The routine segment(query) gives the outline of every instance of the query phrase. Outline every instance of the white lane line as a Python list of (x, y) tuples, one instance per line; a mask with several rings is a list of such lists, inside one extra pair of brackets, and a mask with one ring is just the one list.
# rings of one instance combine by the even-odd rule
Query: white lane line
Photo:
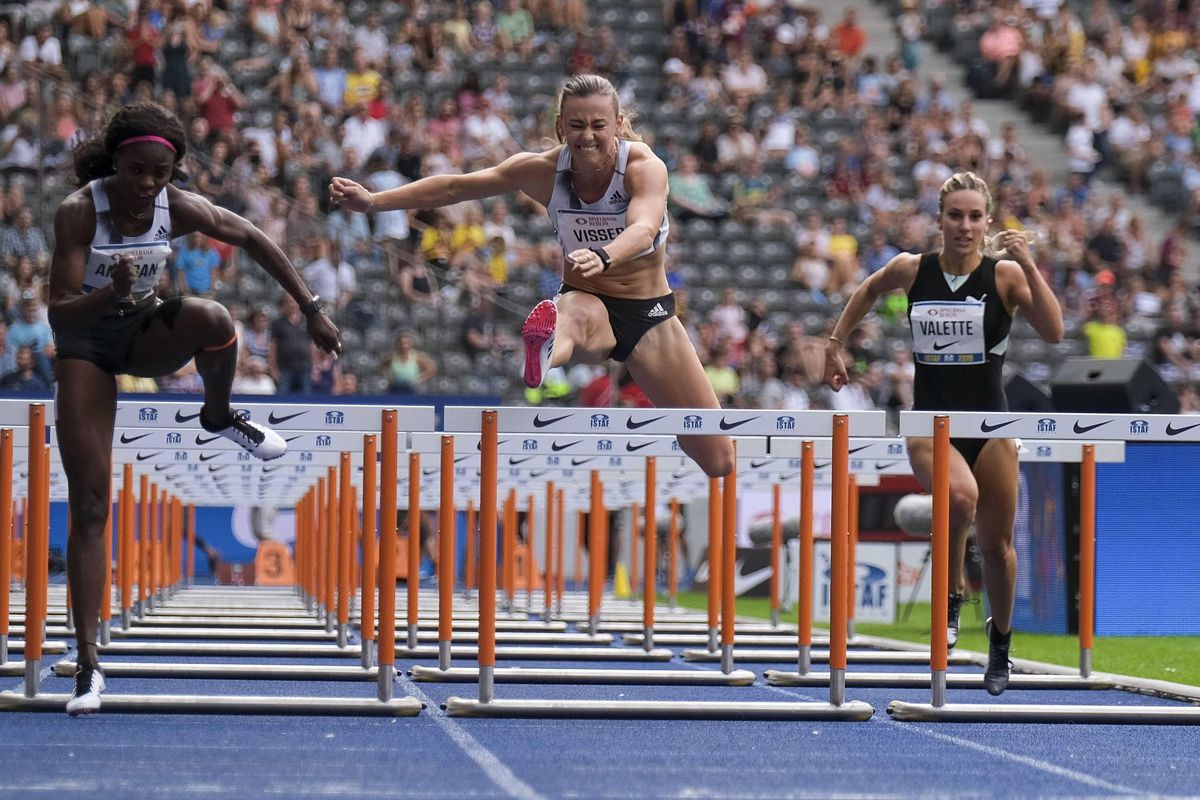
[(439, 704), (423, 692), (417, 684), (398, 671), (398, 681), (405, 691), (425, 703), (430, 717), (484, 773), (501, 791), (518, 800), (549, 800), (518, 777), (494, 754), (442, 711)]
[[(1126, 796), (1144, 797), (1153, 795), (1144, 791), (1109, 782), (1097, 777), (1063, 767), (1049, 762), (1015, 753), (969, 740), (944, 734), (908, 723), (899, 722), (877, 714), (871, 721), (877, 724), (884, 724), (951, 744), (963, 747), (1042, 771), (1052, 775), (1069, 779), (1085, 785)], [(827, 702), (827, 698), (821, 699), (798, 693), (791, 692), (783, 688), (768, 685), (763, 687), (773, 692), (805, 700)]]

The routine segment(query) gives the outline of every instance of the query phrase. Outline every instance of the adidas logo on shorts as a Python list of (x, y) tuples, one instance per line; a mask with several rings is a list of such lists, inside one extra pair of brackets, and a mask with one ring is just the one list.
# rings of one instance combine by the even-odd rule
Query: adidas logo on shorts
[(668, 312), (663, 307), (661, 303), (657, 303), (647, 314), (648, 317), (653, 318), (665, 317), (669, 316)]

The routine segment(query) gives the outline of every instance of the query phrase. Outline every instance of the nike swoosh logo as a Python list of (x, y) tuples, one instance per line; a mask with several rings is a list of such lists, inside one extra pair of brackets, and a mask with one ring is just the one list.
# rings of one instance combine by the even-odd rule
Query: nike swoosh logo
[(632, 418), (628, 419), (626, 423), (627, 430), (636, 430), (665, 418), (664, 416), (657, 417), (635, 422)]
[(756, 416), (732, 423), (728, 423), (724, 417), (721, 420), (719, 424), (719, 428), (726, 431), (734, 429), (757, 419), (759, 418)]
[(216, 473), (222, 471), (226, 469), (232, 465), (210, 465), (208, 468), (210, 473)]
[(520, 458), (512, 457), (509, 458), (509, 466), (515, 466), (524, 463), (532, 459), (533, 456)]
[[(1077, 420), (1073, 426), (1073, 431), (1077, 434), (1083, 434), (1107, 424), (1112, 420), (1086, 426), (1082, 426)], [(1169, 433), (1169, 426), (1168, 431)]]
[(543, 470), (534, 472), (530, 472), (529, 477), (534, 478), (540, 477), (550, 472), (550, 470), (546, 469), (548, 470)]
[(155, 465), (155, 471), (158, 472), (164, 471), (172, 468), (176, 465), (172, 464), (166, 465)]
[(771, 573), (771, 567), (767, 566), (754, 571), (750, 573), (743, 573), (744, 562), (741, 558), (736, 561), (736, 567), (737, 571), (734, 577), (734, 591), (735, 595), (739, 595), (768, 579)]
[[(482, 439), (477, 443), (476, 450), (482, 452)], [(508, 441), (504, 439), (498, 439), (497, 446), (505, 444)]]
[(155, 457), (161, 454), (161, 451), (159, 451), (148, 455), (145, 455), (139, 452), (136, 457), (137, 461), (144, 461)]
[(570, 414), (543, 420), (539, 417), (541, 416), (536, 414), (533, 422), (534, 428), (542, 428), (566, 419), (573, 415)]
[(1015, 423), (1017, 420), (1011, 420), (996, 424), (990, 424), (985, 420), (980, 423), (980, 430), (985, 433), (989, 433)]
[(627, 442), (626, 447), (627, 452), (635, 452), (650, 446), (654, 443), (652, 442), (647, 442), (636, 446), (631, 442)]
[(121, 434), (120, 439), (121, 443), (126, 444), (134, 442), (151, 435), (150, 433), (134, 436), (129, 436), (125, 434)]
[(682, 471), (677, 471), (672, 474), (672, 478), (675, 480), (679, 480), (693, 474), (689, 471), (685, 470), (680, 470)]
[(753, 469), (757, 469), (772, 463), (774, 459), (767, 459), (760, 461), (751, 461), (750, 468)]
[(876, 470), (882, 470), (900, 463), (899, 461), (891, 461), (889, 462), (875, 462), (874, 466)]
[(195, 441), (197, 445), (203, 445), (212, 442), (224, 437), (217, 435), (206, 438), (198, 434), (196, 435)]
[(579, 444), (581, 440), (576, 441), (567, 443), (568, 444), (560, 444), (556, 441), (552, 443), (551, 447), (553, 452), (559, 452), (565, 449), (570, 448)]
[(591, 457), (586, 458), (576, 458), (572, 459), (571, 464), (573, 466), (579, 466), (587, 463), (595, 459)]
[(454, 463), (458, 463), (465, 460), (472, 458), (472, 455), (465, 455), (454, 458)]
[(778, 478), (779, 482), (786, 482), (800, 477), (800, 472), (795, 472), (782, 475)]
[(933, 349), (935, 352), (939, 352), (956, 344), (962, 340), (957, 340), (947, 343), (933, 343)]
[(302, 437), (298, 434), (297, 436), (287, 437), (285, 437), (285, 441), (288, 442), (292, 442)]
[(1173, 427), (1172, 423), (1168, 422), (1166, 429), (1167, 435), (1172, 436), (1178, 435), (1182, 433), (1197, 427), (1200, 427), (1200, 423), (1185, 426), (1178, 428)]
[(219, 451), (214, 453), (203, 453), (199, 456), (199, 460), (203, 463), (219, 456), (220, 455)]
[(854, 448), (850, 448), (848, 451), (849, 454), (853, 454), (869, 448), (873, 445), (864, 445)]
[(821, 470), (831, 466), (832, 462), (816, 463), (814, 461), (814, 471)]
[(175, 416), (176, 422), (182, 424), (198, 418), (200, 414), (200, 411), (192, 414), (185, 414), (181, 411), (176, 411)]
[(262, 467), (262, 472), (268, 474), (285, 468), (288, 465), (278, 465), (271, 467), (266, 466)]
[(435, 474), (438, 472), (438, 468), (427, 468), (422, 470), (422, 474), (425, 476), (430, 476)]
[(297, 417), (308, 412), (302, 411), (288, 415), (282, 415), (278, 416), (273, 412), (270, 413), (268, 419), (270, 424), (280, 424)]

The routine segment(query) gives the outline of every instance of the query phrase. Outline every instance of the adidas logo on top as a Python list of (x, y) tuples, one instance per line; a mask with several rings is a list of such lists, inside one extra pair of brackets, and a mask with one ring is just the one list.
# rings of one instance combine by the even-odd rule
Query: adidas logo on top
[(169, 240), (171, 237), (169, 232), (164, 226), (160, 225), (154, 236), (155, 241)]
[(610, 205), (613, 205), (627, 202), (627, 197), (618, 189), (613, 192), (608, 201)]
[(663, 307), (661, 303), (656, 303), (653, 309), (648, 312), (646, 316), (653, 318), (664, 317), (668, 316), (668, 312)]

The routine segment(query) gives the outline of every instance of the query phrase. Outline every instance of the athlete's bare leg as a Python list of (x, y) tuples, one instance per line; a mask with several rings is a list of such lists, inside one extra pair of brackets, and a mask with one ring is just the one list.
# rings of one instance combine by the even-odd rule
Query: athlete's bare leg
[[(976, 510), (979, 499), (979, 487), (975, 476), (959, 451), (951, 445), (949, 470), (950, 484), (950, 518), (949, 591), (953, 594), (964, 594), (966, 589), (964, 566), (967, 540), (972, 526), (976, 519)], [(933, 438), (910, 437), (907, 441), (910, 462), (915, 476), (926, 492), (932, 492)]]
[(977, 460), (974, 470), (980, 487), (980, 493), (975, 524), (977, 542), (983, 561), (983, 576), (994, 628), (1001, 634), (1009, 633), (1014, 599), (1017, 568), (1017, 557), (1013, 543), (1015, 515), (1018, 500), (1019, 466), (1015, 441), (1008, 439), (993, 439), (986, 444)]

